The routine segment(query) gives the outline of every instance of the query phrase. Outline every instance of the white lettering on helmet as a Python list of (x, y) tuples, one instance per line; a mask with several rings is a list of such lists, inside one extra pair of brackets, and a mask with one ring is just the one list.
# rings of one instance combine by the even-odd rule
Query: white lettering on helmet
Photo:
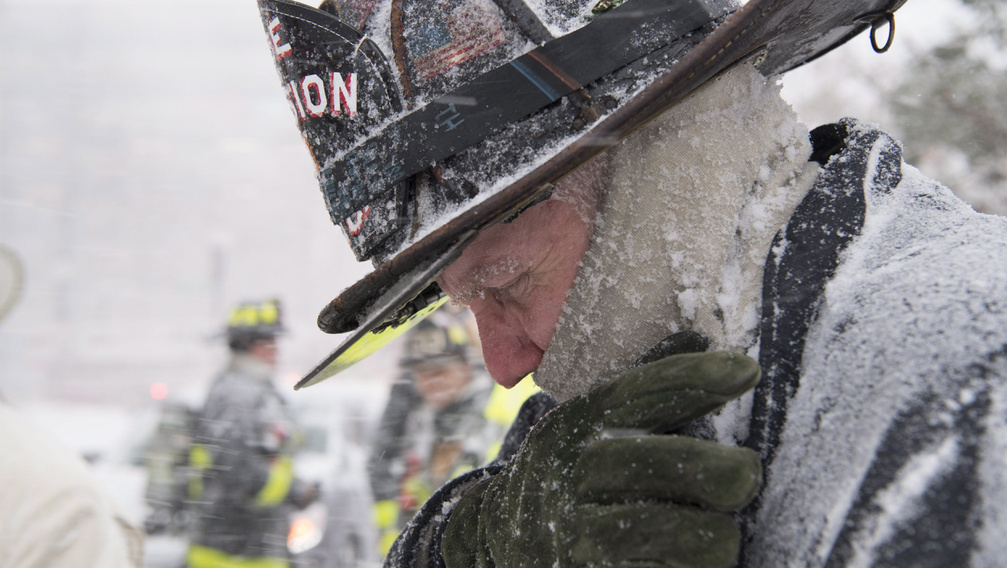
[(270, 22), (268, 31), (271, 41), (271, 46), (277, 60), (281, 60), (288, 56), (292, 53), (292, 49), (289, 43), (284, 43), (279, 33), (282, 28), (280, 21), (278, 17), (274, 17)]
[[(325, 86), (323, 81), (318, 75), (312, 74), (302, 78), (301, 83), (301, 91), (303, 95), (305, 107), (310, 115), (314, 117), (319, 117), (323, 115), (328, 105)], [(311, 91), (315, 91), (313, 96)]]
[(343, 79), (341, 73), (333, 72), (331, 75), (331, 86), (332, 114), (337, 117), (341, 112), (341, 108), (345, 108), (348, 117), (354, 117), (357, 112), (357, 73), (349, 73), (345, 81)]
[(306, 117), (305, 111), (300, 99), (299, 90), (293, 80), (288, 83), (288, 87), (290, 94), (290, 101), (293, 108), (299, 119), (303, 121)]
[(309, 116), (314, 117), (322, 117), (331, 105), (331, 116), (341, 116), (344, 110), (348, 119), (357, 116), (357, 73), (348, 73), (344, 81), (343, 74), (336, 72), (331, 72), (327, 77), (330, 81), (330, 86), (326, 87), (325, 80), (317, 74), (313, 74), (302, 77), (299, 84), (295, 81), (288, 83), (291, 102), (299, 119), (303, 121)]
[(344, 221), (351, 236), (357, 236), (363, 228), (364, 221), (368, 218), (371, 211), (369, 206), (365, 206), (364, 208), (347, 218)]

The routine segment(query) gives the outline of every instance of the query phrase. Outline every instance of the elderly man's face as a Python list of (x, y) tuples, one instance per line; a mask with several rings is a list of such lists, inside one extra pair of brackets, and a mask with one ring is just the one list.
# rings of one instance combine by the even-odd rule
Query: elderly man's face
[(538, 367), (551, 341), (568, 292), (579, 270), (579, 264), (589, 244), (604, 168), (597, 160), (579, 169), (558, 184), (552, 198), (531, 207), (511, 223), (493, 226), (483, 231), (438, 280), (439, 284), (455, 301), (469, 306), (476, 318), (486, 367), (496, 382), (509, 388)]

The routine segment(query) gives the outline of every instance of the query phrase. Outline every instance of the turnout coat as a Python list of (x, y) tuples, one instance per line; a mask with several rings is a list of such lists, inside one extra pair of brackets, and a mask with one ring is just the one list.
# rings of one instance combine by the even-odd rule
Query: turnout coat
[(208, 568), (219, 565), (248, 566), (286, 566), (289, 519), (299, 488), (293, 476), (291, 439), (294, 423), (284, 400), (272, 382), (269, 370), (248, 355), (236, 354), (227, 368), (216, 377), (196, 421), (189, 464), (199, 474), (190, 482), (189, 493), (194, 515), (188, 558), (190, 568)]
[[(815, 566), (999, 566), (1007, 555), (1007, 543), (1000, 534), (1007, 515), (1007, 218), (978, 214), (948, 190), (903, 162), (900, 144), (874, 126), (847, 119), (812, 131), (813, 159), (822, 165), (820, 176), (777, 237), (765, 264), (759, 344), (749, 353), (759, 361), (764, 376), (754, 391), (723, 409), (718, 419), (703, 417), (681, 433), (751, 447), (762, 455), (765, 480), (760, 496), (739, 515), (744, 537), (739, 565), (752, 567)], [(501, 470), (535, 422), (556, 404), (542, 393), (527, 402), (495, 464), (455, 479), (432, 497), (400, 537), (385, 566), (443, 566), (439, 540), (455, 500), (480, 481)]]

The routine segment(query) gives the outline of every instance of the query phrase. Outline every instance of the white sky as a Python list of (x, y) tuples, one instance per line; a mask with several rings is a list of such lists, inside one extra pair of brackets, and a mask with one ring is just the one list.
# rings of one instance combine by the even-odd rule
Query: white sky
[[(878, 89), (894, 84), (915, 55), (949, 39), (957, 30), (968, 26), (973, 14), (957, 0), (911, 0), (895, 13), (896, 27), (894, 42), (888, 52), (879, 55), (872, 50), (868, 34), (864, 33), (827, 55), (787, 74), (783, 80), (783, 94), (793, 105), (802, 120), (812, 128), (848, 116), (876, 122), (887, 128), (891, 128), (891, 121), (879, 99)], [(878, 29), (878, 41), (883, 44), (888, 28)]]

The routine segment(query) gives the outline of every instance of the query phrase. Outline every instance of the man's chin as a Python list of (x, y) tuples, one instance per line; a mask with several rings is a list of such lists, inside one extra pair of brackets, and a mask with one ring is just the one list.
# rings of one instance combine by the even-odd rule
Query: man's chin
[(480, 325), (480, 333), (483, 349), (482, 356), (487, 371), (496, 383), (508, 389), (519, 383), (523, 378), (536, 370), (541, 363), (545, 351), (521, 333), (515, 333), (511, 330), (492, 326)]
[(541, 361), (541, 354), (536, 359), (533, 364), (515, 365), (516, 361), (511, 360), (498, 363), (494, 363), (489, 356), (485, 358), (486, 367), (490, 375), (496, 383), (508, 389), (512, 388), (533, 372)]
[(494, 381), (501, 386), (505, 388), (509, 389), (515, 386), (529, 374), (525, 374), (515, 378), (513, 377), (508, 377), (500, 379), (494, 378)]

